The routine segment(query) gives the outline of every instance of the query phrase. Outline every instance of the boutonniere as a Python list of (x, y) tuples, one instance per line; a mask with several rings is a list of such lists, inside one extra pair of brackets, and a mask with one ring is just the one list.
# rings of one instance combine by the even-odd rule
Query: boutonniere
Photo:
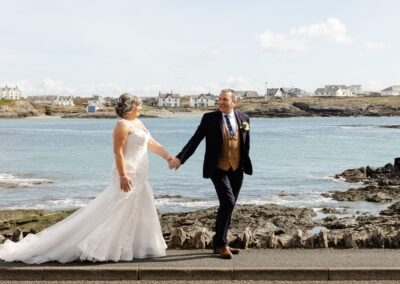
[(245, 130), (246, 131), (250, 130), (249, 129), (249, 124), (247, 122), (243, 122), (240, 128), (241, 129)]

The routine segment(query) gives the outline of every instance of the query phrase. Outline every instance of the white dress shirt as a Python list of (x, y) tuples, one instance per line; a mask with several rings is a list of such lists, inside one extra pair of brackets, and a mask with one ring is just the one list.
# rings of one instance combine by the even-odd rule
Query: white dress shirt
[[(236, 118), (234, 112), (235, 111), (231, 111), (228, 115), (227, 113), (229, 120), (231, 125), (234, 133), (236, 133), (237, 127), (237, 123)], [(225, 124), (228, 130), (229, 133), (229, 129), (227, 124), (225, 115), (227, 115), (224, 113), (222, 113), (224, 121)]]

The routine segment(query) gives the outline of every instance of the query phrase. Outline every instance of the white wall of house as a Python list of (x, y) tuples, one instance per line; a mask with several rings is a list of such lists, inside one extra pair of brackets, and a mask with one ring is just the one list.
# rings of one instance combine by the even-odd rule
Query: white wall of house
[(160, 98), (159, 96), (158, 106), (161, 107), (179, 107), (180, 105), (180, 98), (174, 98), (170, 96), (168, 96), (164, 98)]
[(336, 96), (353, 96), (352, 91), (351, 93), (350, 89), (345, 89), (339, 88), (336, 92)]
[(63, 106), (74, 106), (74, 103), (72, 98), (70, 97), (64, 98), (60, 97), (56, 97), (58, 98), (53, 102), (54, 105)]
[(384, 96), (399, 96), (400, 94), (400, 92), (399, 91), (395, 92), (397, 91), (385, 91), (381, 92), (381, 95)]
[(215, 106), (215, 99), (210, 98), (206, 98), (202, 96), (197, 98), (198, 97), (194, 96), (190, 98), (190, 107), (204, 107)]
[(5, 88), (0, 88), (0, 99), (5, 99), (16, 100), (20, 99), (20, 92), (18, 88), (19, 87), (11, 88), (10, 88), (6, 86)]

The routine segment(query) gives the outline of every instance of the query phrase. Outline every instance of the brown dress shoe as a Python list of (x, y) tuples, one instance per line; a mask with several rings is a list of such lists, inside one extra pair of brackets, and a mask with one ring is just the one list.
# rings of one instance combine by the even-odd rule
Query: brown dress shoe
[(237, 248), (228, 247), (231, 253), (234, 254), (239, 254), (241, 250)]
[(229, 247), (225, 246), (226, 247), (221, 247), (217, 249), (220, 257), (224, 259), (230, 259), (232, 258), (232, 254), (229, 249)]

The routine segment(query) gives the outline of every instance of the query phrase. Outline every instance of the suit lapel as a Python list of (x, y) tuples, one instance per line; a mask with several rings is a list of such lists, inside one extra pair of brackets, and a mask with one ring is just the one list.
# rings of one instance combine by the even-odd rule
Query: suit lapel
[(223, 115), (221, 111), (218, 111), (219, 115), (219, 120), (218, 122), (220, 130), (221, 138), (221, 140), (223, 140), (224, 134), (223, 119)]
[(238, 124), (239, 125), (237, 125), (240, 136), (241, 141), (245, 142), (244, 141), (244, 133), (243, 129), (241, 129), (242, 122), (242, 118), (240, 114), (236, 111), (234, 111)]

